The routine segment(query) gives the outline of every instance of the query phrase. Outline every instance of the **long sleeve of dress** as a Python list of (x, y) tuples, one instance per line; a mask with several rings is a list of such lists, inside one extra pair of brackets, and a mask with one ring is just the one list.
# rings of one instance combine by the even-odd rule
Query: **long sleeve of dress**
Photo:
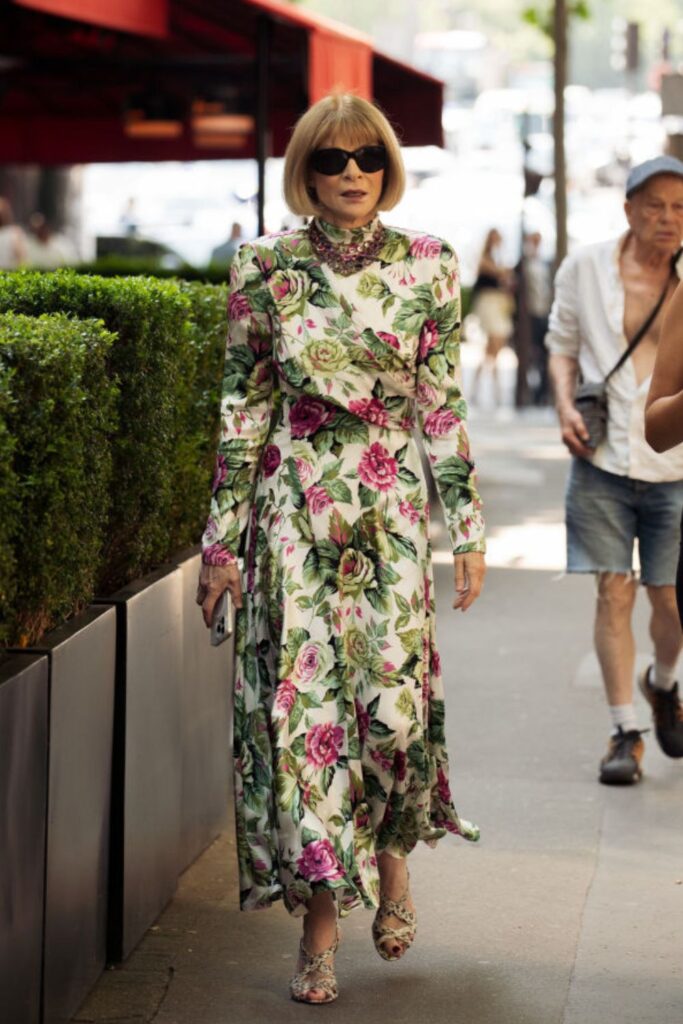
[(272, 328), (269, 293), (252, 246), (244, 245), (239, 250), (232, 264), (228, 311), (228, 331), (221, 400), (221, 433), (218, 447), (210, 513), (202, 540), (203, 560), (206, 564), (223, 565), (235, 562), (240, 554), (241, 543), (247, 524), (255, 476), (270, 426), (273, 404), (272, 359)]
[(441, 252), (438, 271), (429, 287), (429, 310), (421, 331), (418, 351), (416, 400), (418, 420), (432, 473), (439, 493), (454, 553), (485, 551), (484, 526), (480, 498), (477, 491), (475, 468), (470, 455), (469, 442), (465, 424), (468, 409), (461, 390), (459, 349), (460, 339), (460, 297), (458, 263), (454, 251), (444, 244)]

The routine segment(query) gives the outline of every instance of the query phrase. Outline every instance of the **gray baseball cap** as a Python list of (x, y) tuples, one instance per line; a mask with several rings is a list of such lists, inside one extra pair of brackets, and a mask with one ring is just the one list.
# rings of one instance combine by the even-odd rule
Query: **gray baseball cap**
[(664, 155), (651, 159), (632, 168), (628, 176), (626, 184), (626, 197), (628, 198), (647, 183), (653, 177), (664, 174), (669, 174), (677, 176), (683, 179), (683, 162), (672, 156)]

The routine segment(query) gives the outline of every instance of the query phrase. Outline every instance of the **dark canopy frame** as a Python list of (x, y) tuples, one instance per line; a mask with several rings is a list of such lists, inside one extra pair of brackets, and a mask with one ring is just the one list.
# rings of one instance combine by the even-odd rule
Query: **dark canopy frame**
[[(441, 121), (443, 83), (375, 50), (369, 37), (278, 0), (11, 0), (0, 7), (0, 163), (55, 165), (96, 162), (256, 158), (259, 166), (261, 228), (265, 157), (283, 155), (293, 124), (308, 105), (334, 89), (344, 89), (377, 101), (395, 125), (405, 145), (443, 144)], [(196, 97), (219, 97), (227, 110), (254, 118), (254, 129), (229, 149), (198, 143), (190, 128), (188, 109)], [(124, 113), (133, 95), (164, 96), (182, 122), (181, 134), (171, 139), (130, 138), (124, 129)]]

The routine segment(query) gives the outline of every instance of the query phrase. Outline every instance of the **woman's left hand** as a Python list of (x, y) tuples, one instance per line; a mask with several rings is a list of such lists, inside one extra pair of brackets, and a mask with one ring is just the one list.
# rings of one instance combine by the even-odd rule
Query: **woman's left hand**
[(465, 612), (480, 595), (482, 588), (486, 571), (485, 556), (480, 552), (469, 552), (454, 555), (455, 583), (456, 596), (453, 602), (453, 608)]

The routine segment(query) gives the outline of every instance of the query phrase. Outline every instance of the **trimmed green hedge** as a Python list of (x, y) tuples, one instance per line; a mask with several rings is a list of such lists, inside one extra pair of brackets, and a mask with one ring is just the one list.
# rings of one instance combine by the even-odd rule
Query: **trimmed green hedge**
[(110, 375), (120, 382), (119, 427), (114, 444), (114, 478), (111, 513), (102, 569), (98, 583), (101, 592), (109, 593), (163, 561), (172, 552), (173, 510), (178, 504), (179, 450), (184, 425), (177, 411), (187, 403), (185, 377), (192, 362), (192, 341), (189, 323), (191, 303), (175, 283), (146, 278), (106, 278), (82, 275), (68, 269), (49, 273), (25, 271), (0, 274), (0, 312), (9, 311), (37, 315), (50, 312), (66, 312), (81, 318), (99, 317), (118, 337), (110, 352)]
[(184, 390), (179, 411), (181, 426), (177, 455), (179, 468), (175, 487), (174, 526), (172, 534), (172, 551), (197, 543), (207, 520), (220, 422), (220, 397), (227, 325), (226, 311), (228, 294), (227, 285), (218, 286), (192, 282), (176, 281), (177, 286), (191, 304), (188, 357), (184, 379)]
[(204, 267), (196, 267), (188, 263), (177, 269), (168, 269), (159, 266), (158, 261), (137, 257), (129, 257), (118, 255), (111, 255), (86, 263), (80, 264), (73, 268), (80, 273), (104, 276), (147, 276), (165, 279), (176, 279), (215, 284), (225, 284), (229, 278), (229, 264), (214, 264)]
[(111, 438), (117, 427), (118, 391), (110, 376), (109, 363), (114, 337), (98, 320), (75, 320), (63, 314), (36, 318), (6, 313), (0, 316), (0, 458), (2, 465), (2, 493), (3, 525), (0, 537), (0, 635), (4, 641), (22, 645), (36, 642), (48, 627), (83, 608), (92, 598), (108, 524), (112, 473)]

